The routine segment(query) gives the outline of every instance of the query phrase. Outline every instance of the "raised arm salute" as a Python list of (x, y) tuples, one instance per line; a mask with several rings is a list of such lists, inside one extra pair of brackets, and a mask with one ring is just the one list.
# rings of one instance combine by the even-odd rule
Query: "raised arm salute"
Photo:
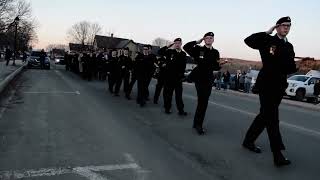
[[(260, 112), (250, 127), (246, 135), (243, 146), (251, 151), (258, 153), (261, 153), (261, 149), (255, 145), (255, 141), (266, 127), (269, 138), (271, 149), (273, 153), (275, 166), (289, 165), (291, 162), (283, 156), (281, 151), (285, 149), (279, 129), (279, 110), (278, 108), (288, 85), (287, 82), (287, 75), (297, 71), (294, 59), (295, 55), (293, 47), (291, 43), (289, 43), (286, 37), (290, 31), (291, 25), (291, 21), (290, 17), (283, 17), (269, 30), (265, 32), (256, 33), (245, 39), (245, 43), (251, 48), (259, 50), (261, 55), (263, 65), (256, 82), (255, 89), (257, 93), (259, 93), (261, 107)], [(275, 36), (271, 35), (274, 30), (278, 31)]]
[[(194, 82), (196, 87), (198, 99), (198, 103), (194, 119), (193, 128), (197, 131), (199, 135), (204, 135), (205, 131), (203, 128), (203, 120), (204, 122), (207, 107), (209, 98), (211, 94), (213, 79), (213, 71), (221, 69), (219, 64), (220, 56), (219, 51), (213, 48), (212, 45), (214, 41), (214, 33), (210, 32), (204, 35), (204, 37), (197, 41), (193, 41), (188, 43), (184, 46), (184, 50), (191, 56), (192, 56), (197, 64), (197, 66), (190, 75), (190, 79)], [(198, 46), (202, 41), (206, 42), (204, 46)]]

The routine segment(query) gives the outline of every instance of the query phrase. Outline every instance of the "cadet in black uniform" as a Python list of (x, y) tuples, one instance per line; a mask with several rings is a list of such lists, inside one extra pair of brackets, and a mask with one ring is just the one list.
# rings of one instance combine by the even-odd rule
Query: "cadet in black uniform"
[(104, 65), (105, 61), (105, 57), (103, 53), (104, 52), (99, 52), (99, 54), (98, 54), (96, 59), (97, 73), (98, 80), (100, 80), (100, 81), (105, 79)]
[[(197, 68), (196, 66), (191, 73), (189, 79), (195, 82), (195, 86), (197, 91), (198, 101), (197, 109), (195, 114), (193, 128), (195, 128), (199, 135), (204, 135), (205, 133), (203, 127), (203, 123), (205, 116), (209, 98), (211, 94), (213, 81), (213, 72), (221, 69), (219, 64), (220, 56), (219, 51), (213, 48), (212, 45), (214, 41), (214, 33), (209, 32), (201, 39), (197, 41), (193, 41), (188, 43), (184, 46), (184, 50), (193, 58), (197, 64)], [(204, 46), (198, 46), (202, 41), (206, 42)]]
[(149, 72), (148, 73), (148, 80), (146, 85), (147, 85), (146, 91), (145, 95), (146, 101), (149, 101), (149, 97), (150, 95), (149, 90), (149, 86), (151, 82), (156, 69), (156, 66), (155, 66), (157, 59), (156, 54), (155, 56), (152, 52), (152, 47), (151, 45), (147, 45), (149, 50), (148, 51), (148, 64), (151, 66), (147, 66), (151, 68), (146, 70)]
[(108, 76), (109, 90), (112, 95), (115, 91), (115, 89), (114, 89), (118, 74), (119, 74), (119, 69), (118, 65), (119, 59), (117, 56), (117, 50), (115, 49), (114, 48), (111, 52), (111, 57), (107, 60), (109, 61), (108, 66), (109, 75)]
[[(297, 71), (294, 59), (295, 55), (293, 47), (291, 43), (289, 43), (286, 37), (290, 31), (291, 23), (290, 17), (284, 17), (279, 19), (275, 26), (268, 31), (254, 34), (245, 39), (245, 43), (251, 48), (259, 50), (261, 55), (263, 66), (258, 76), (255, 89), (259, 93), (260, 103), (260, 112), (250, 127), (243, 142), (243, 146), (251, 151), (258, 153), (261, 153), (261, 149), (255, 145), (255, 141), (266, 127), (269, 138), (271, 149), (273, 153), (275, 166), (280, 166), (289, 165), (291, 162), (283, 156), (281, 151), (285, 149), (279, 129), (279, 106), (287, 88), (287, 75)], [(276, 28), (277, 34), (273, 36), (271, 35)]]
[(70, 56), (68, 51), (66, 52), (65, 53), (64, 57), (65, 63), (65, 67), (66, 71), (70, 71)]
[(163, 95), (164, 97), (164, 103), (165, 111), (167, 114), (171, 114), (171, 113), (172, 100), (173, 92), (175, 92), (175, 96), (177, 108), (179, 112), (179, 116), (180, 115), (184, 116), (188, 114), (184, 111), (184, 105), (182, 97), (183, 89), (183, 83), (182, 83), (186, 66), (186, 53), (182, 51), (182, 38), (178, 38), (174, 40), (174, 44), (169, 45), (164, 47), (159, 50), (159, 54), (166, 57), (166, 65), (164, 69), (165, 82)]
[(157, 69), (157, 74), (156, 79), (157, 77), (157, 83), (154, 95), (154, 104), (158, 104), (158, 101), (162, 90), (164, 86), (164, 81), (165, 79), (164, 74), (165, 76), (164, 71), (164, 69), (166, 65), (165, 60), (166, 60), (164, 56), (162, 56), (158, 59), (157, 59), (156, 63)]
[(138, 91), (137, 102), (141, 107), (145, 106), (147, 99), (148, 95), (148, 87), (150, 83), (154, 69), (154, 65), (155, 59), (154, 61), (155, 56), (150, 54), (150, 45), (144, 45), (143, 50), (143, 54), (139, 54), (136, 58), (137, 63), (136, 66), (137, 66), (136, 69), (138, 85)]
[(123, 55), (122, 55), (118, 58), (120, 59), (119, 62), (120, 72), (119, 76), (117, 80), (115, 93), (118, 97), (120, 89), (123, 80), (124, 91), (126, 95), (128, 95), (129, 87), (130, 72), (132, 65), (132, 61), (130, 57), (129, 56), (129, 48), (125, 48), (123, 51)]
[(136, 58), (134, 59), (132, 59), (132, 64), (131, 62), (132, 66), (131, 70), (130, 81), (128, 91), (126, 94), (126, 98), (129, 100), (131, 100), (131, 93), (134, 86), (137, 80), (137, 57), (142, 56), (142, 54), (138, 52), (136, 55)]
[(86, 79), (89, 81), (91, 81), (94, 76), (95, 68), (95, 61), (96, 55), (92, 53), (88, 54), (87, 55), (86, 70)]

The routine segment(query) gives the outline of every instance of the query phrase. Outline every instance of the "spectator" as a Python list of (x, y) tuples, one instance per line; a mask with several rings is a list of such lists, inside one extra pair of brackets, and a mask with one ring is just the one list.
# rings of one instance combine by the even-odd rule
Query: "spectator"
[(241, 75), (240, 73), (239, 85), (239, 89), (244, 91), (245, 87), (244, 89), (245, 80), (245, 76), (246, 74), (244, 71)]
[(251, 87), (251, 85), (252, 77), (248, 76), (245, 76), (245, 89), (244, 87), (245, 91), (244, 89), (245, 93), (250, 93)]
[(27, 58), (27, 54), (24, 50), (23, 54), (23, 58), (22, 61), (25, 62), (26, 62)]
[(236, 76), (234, 77), (235, 79), (235, 90), (238, 91), (240, 87), (238, 86), (240, 86), (240, 82), (241, 72), (242, 71), (238, 70)]
[(224, 73), (223, 76), (224, 90), (225, 90), (229, 89), (230, 79), (231, 75), (230, 75), (229, 71), (228, 71)]
[(221, 86), (222, 82), (221, 84), (222, 80), (222, 77), (221, 72), (218, 72), (216, 80), (215, 79), (216, 85), (216, 90), (221, 90)]
[(314, 92), (315, 100), (315, 104), (319, 104), (319, 100), (320, 90), (320, 80), (317, 80), (314, 86)]
[(11, 58), (12, 56), (12, 50), (11, 52), (10, 47), (8, 47), (5, 52), (5, 54), (6, 66), (8, 66)]

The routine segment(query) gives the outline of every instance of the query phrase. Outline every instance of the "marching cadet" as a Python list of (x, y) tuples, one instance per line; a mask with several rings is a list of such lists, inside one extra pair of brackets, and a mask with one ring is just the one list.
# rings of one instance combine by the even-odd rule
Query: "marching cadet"
[(164, 86), (164, 82), (165, 78), (164, 75), (165, 75), (164, 73), (164, 69), (166, 65), (165, 60), (166, 62), (165, 56), (163, 56), (159, 55), (162, 56), (158, 59), (157, 59), (156, 63), (157, 71), (156, 73), (157, 83), (154, 95), (154, 104), (158, 104), (158, 101), (162, 90)]
[[(256, 90), (259, 94), (260, 102), (260, 112), (255, 119), (249, 129), (244, 139), (243, 146), (249, 150), (257, 153), (261, 153), (261, 149), (255, 145), (255, 141), (266, 127), (269, 138), (270, 144), (274, 159), (274, 164), (277, 166), (283, 166), (291, 164), (289, 160), (285, 158), (281, 151), (285, 149), (279, 129), (279, 106), (287, 88), (287, 75), (294, 73), (297, 71), (296, 65), (294, 60), (295, 54), (292, 44), (288, 42), (287, 36), (291, 27), (291, 21), (290, 17), (283, 17), (278, 20), (275, 26), (274, 26), (268, 31), (254, 34), (245, 39), (245, 43), (252, 48), (260, 51), (263, 66), (258, 76), (256, 83)], [(272, 36), (273, 30), (277, 31), (276, 35)]]
[(111, 57), (107, 60), (109, 61), (108, 66), (108, 76), (109, 90), (112, 95), (115, 91), (115, 85), (117, 78), (117, 77), (119, 73), (118, 63), (119, 59), (117, 56), (117, 51), (116, 49), (112, 49), (111, 52)]
[(131, 93), (134, 86), (137, 80), (137, 63), (138, 65), (137, 57), (142, 56), (142, 55), (139, 51), (136, 55), (136, 58), (132, 59), (132, 63), (131, 63), (132, 65), (130, 77), (130, 81), (128, 89), (128, 92), (126, 94), (126, 98), (129, 100), (131, 100)]
[(86, 55), (85, 63), (85, 67), (86, 79), (89, 81), (91, 81), (94, 75), (95, 65), (95, 54), (91, 53)]
[(64, 57), (65, 63), (65, 67), (66, 71), (70, 71), (70, 55), (68, 51), (66, 52), (65, 53)]
[(132, 61), (130, 57), (129, 56), (129, 48), (125, 48), (123, 51), (123, 54), (119, 57), (119, 61), (120, 73), (117, 80), (116, 84), (115, 93), (118, 97), (119, 95), (119, 93), (122, 82), (123, 80), (124, 91), (126, 95), (127, 99), (129, 95), (128, 96), (129, 86), (130, 72), (132, 65)]
[(171, 114), (172, 99), (173, 93), (174, 92), (175, 92), (175, 96), (177, 108), (179, 112), (179, 115), (184, 116), (188, 114), (184, 111), (184, 105), (182, 97), (183, 89), (183, 82), (187, 59), (186, 58), (186, 53), (182, 51), (182, 39), (180, 38), (176, 38), (178, 39), (175, 39), (173, 44), (164, 47), (159, 50), (159, 54), (165, 57), (166, 57), (166, 65), (164, 69), (164, 74), (165, 78), (164, 83), (164, 93), (163, 91), (164, 101), (165, 113), (167, 114)]
[(147, 85), (145, 97), (146, 98), (146, 102), (147, 101), (151, 100), (149, 98), (150, 93), (149, 92), (149, 86), (153, 77), (153, 76), (155, 72), (156, 66), (155, 66), (157, 59), (156, 55), (152, 53), (152, 47), (151, 45), (147, 45), (149, 50), (148, 51), (148, 56), (146, 57), (148, 60), (149, 66), (150, 64), (150, 69), (146, 70), (148, 71), (148, 80), (146, 85)]
[(103, 52), (101, 50), (97, 56), (96, 62), (97, 70), (97, 76), (99, 81), (101, 81), (105, 79), (104, 65), (105, 61), (105, 57)]
[[(193, 41), (188, 43), (184, 46), (184, 50), (192, 57), (193, 57), (198, 66), (193, 69), (190, 75), (189, 79), (194, 82), (197, 92), (198, 99), (198, 103), (196, 111), (194, 118), (193, 128), (197, 131), (199, 135), (204, 135), (205, 131), (203, 128), (203, 121), (204, 121), (209, 99), (212, 89), (213, 80), (214, 76), (213, 77), (213, 72), (221, 69), (219, 64), (220, 56), (219, 51), (213, 48), (212, 45), (214, 41), (214, 33), (209, 32), (204, 35), (204, 37), (197, 41)], [(205, 46), (199, 46), (199, 44), (204, 40)]]
[(136, 58), (137, 63), (136, 66), (137, 66), (136, 69), (138, 85), (138, 90), (137, 103), (142, 107), (144, 107), (146, 103), (148, 95), (149, 95), (148, 91), (148, 87), (150, 83), (152, 76), (152, 74), (154, 69), (154, 65), (155, 59), (154, 61), (155, 56), (151, 54), (150, 53), (150, 45), (144, 45), (143, 48), (143, 54), (139, 54)]

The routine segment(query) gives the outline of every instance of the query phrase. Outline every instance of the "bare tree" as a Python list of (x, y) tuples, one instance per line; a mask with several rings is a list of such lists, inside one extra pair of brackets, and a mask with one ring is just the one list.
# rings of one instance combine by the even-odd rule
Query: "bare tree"
[(67, 33), (68, 37), (71, 41), (75, 43), (79, 43), (83, 45), (92, 45), (94, 40), (95, 36), (96, 35), (101, 32), (102, 28), (98, 23), (91, 23), (87, 21), (83, 21), (73, 25), (68, 31)]
[(17, 26), (17, 46), (18, 50), (26, 50), (30, 44), (37, 41), (37, 36), (36, 32), (37, 24), (35, 20), (32, 15), (32, 9), (31, 4), (24, 0), (0, 0), (0, 33), (2, 32), (7, 37), (10, 42), (14, 43), (15, 29), (15, 24), (13, 23), (16, 17), (19, 17), (20, 20)]
[(9, 16), (12, 14), (12, 13), (14, 9), (14, 4), (15, 0), (0, 0), (0, 31), (2, 31), (6, 30), (10, 20), (13, 18)]
[(27, 2), (24, 0), (18, 0), (20, 1), (14, 0), (0, 0), (0, 23), (3, 25), (0, 27), (0, 31), (8, 30), (12, 25), (13, 22), (16, 17), (19, 17), (20, 21), (28, 21), (28, 22), (32, 21), (32, 9), (31, 4)]
[(95, 37), (97, 34), (101, 33), (102, 29), (102, 28), (98, 23), (95, 23), (91, 24), (89, 31), (88, 43), (89, 45), (93, 45)]
[(168, 45), (172, 43), (172, 42), (163, 38), (159, 38), (161, 37), (157, 38), (151, 43), (156, 46), (163, 47)]

